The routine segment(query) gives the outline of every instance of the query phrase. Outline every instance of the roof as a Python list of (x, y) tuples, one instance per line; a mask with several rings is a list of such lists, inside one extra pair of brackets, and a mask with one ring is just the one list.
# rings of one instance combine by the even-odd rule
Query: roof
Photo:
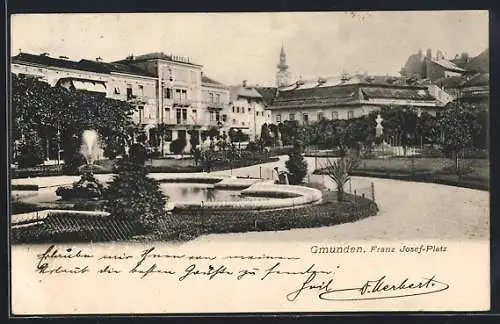
[(438, 79), (433, 82), (436, 85), (445, 89), (455, 89), (460, 87), (464, 81), (466, 79), (462, 76), (451, 76), (449, 77), (443, 77)]
[(263, 97), (255, 88), (251, 87), (244, 87), (240, 85), (238, 86), (234, 86), (230, 87), (231, 95), (231, 99), (234, 100), (238, 99), (239, 97), (250, 98), (254, 98), (263, 99)]
[(224, 86), (225, 85), (220, 82), (206, 76), (207, 75), (202, 74), (202, 83), (211, 84), (220, 86)]
[(358, 74), (350, 75), (346, 74), (342, 76), (338, 76), (305, 80), (299, 80), (287, 87), (280, 88), (280, 92), (301, 89), (323, 88), (353, 84), (365, 84), (370, 85), (375, 84), (393, 86), (397, 85), (404, 86), (414, 83), (416, 84), (418, 80), (410, 78), (385, 75), (378, 75)]
[(374, 98), (387, 99), (394, 99), (425, 100), (434, 100), (434, 97), (429, 93), (427, 89), (411, 89), (413, 88), (405, 89), (381, 87), (362, 87), (361, 91), (366, 99)]
[(256, 87), (255, 89), (260, 93), (263, 98), (265, 106), (266, 105), (271, 105), (275, 99), (277, 94), (277, 88), (275, 87)]
[(139, 68), (134, 66), (116, 63), (108, 63), (83, 59), (79, 61), (74, 61), (67, 59), (60, 59), (42, 55), (37, 55), (25, 53), (20, 53), (12, 58), (13, 62), (24, 62), (41, 65), (55, 67), (85, 71), (99, 73), (104, 73), (108, 74), (113, 72), (152, 77), (153, 75)]
[(409, 100), (422, 102), (435, 100), (426, 87), (415, 85), (407, 85), (395, 84), (391, 85), (387, 84), (370, 84), (363, 82), (364, 83), (344, 84), (326, 87), (304, 88), (298, 88), (293, 90), (283, 91), (280, 90), (278, 96), (273, 102), (271, 109), (302, 107), (314, 107), (323, 106), (327, 107), (360, 104), (362, 100), (381, 99)]
[(489, 86), (489, 73), (479, 73), (474, 76), (468, 80), (462, 83), (462, 87), (464, 88), (468, 87), (485, 86)]
[[(78, 62), (66, 59), (59, 59), (48, 56), (42, 55), (37, 55), (26, 53), (20, 53), (12, 58), (12, 62), (24, 62), (43, 65), (69, 69), (80, 69)], [(96, 70), (92, 72), (97, 72)]]
[(165, 60), (173, 62), (177, 62), (190, 65), (201, 67), (201, 65), (195, 63), (190, 61), (190, 58), (187, 57), (177, 56), (170, 54), (166, 54), (162, 52), (151, 52), (153, 53), (148, 53), (140, 55), (127, 57), (125, 59), (114, 62), (115, 63), (119, 63), (128, 64), (133, 63), (150, 60), (159, 60), (157, 59)]
[(459, 67), (451, 61), (443, 59), (439, 60), (434, 59), (430, 59), (431, 61), (432, 62), (441, 66), (448, 70), (460, 72), (465, 72), (466, 70)]

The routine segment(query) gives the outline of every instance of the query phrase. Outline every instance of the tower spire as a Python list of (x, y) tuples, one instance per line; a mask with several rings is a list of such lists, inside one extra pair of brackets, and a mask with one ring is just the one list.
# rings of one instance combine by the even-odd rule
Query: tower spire
[(289, 76), (288, 67), (289, 67), (286, 62), (286, 55), (284, 45), (284, 43), (282, 42), (279, 59), (279, 63), (277, 64), (277, 68), (278, 70), (276, 76), (276, 83), (277, 87), (283, 87), (289, 85)]

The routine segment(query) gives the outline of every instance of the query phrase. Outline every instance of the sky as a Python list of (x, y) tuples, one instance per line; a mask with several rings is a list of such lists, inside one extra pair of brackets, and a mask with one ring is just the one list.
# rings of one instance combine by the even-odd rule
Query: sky
[(192, 62), (203, 65), (204, 74), (228, 85), (239, 84), (243, 80), (264, 86), (275, 85), (276, 66), (282, 44), (285, 48), (289, 70), (293, 79), (307, 79), (336, 76), (343, 72), (397, 75), (411, 53), (431, 48), (434, 55), (439, 48), (450, 59), (459, 53), (466, 52), (473, 57), (488, 47), (488, 11), (453, 11), (415, 12), (359, 12), (273, 13), (143, 13), (69, 14), (25, 14), (11, 16), (11, 55), (17, 55), (19, 51), (37, 54), (47, 52), (53, 57), (66, 56), (73, 60), (101, 58), (108, 62), (122, 59), (131, 54), (138, 55), (151, 52), (159, 52), (189, 57)]

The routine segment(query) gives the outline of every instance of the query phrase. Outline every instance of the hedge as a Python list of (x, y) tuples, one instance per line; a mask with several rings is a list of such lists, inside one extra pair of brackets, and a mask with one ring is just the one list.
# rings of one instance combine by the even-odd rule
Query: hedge
[(215, 233), (237, 233), (255, 231), (270, 231), (287, 230), (295, 228), (311, 228), (323, 226), (330, 226), (359, 220), (374, 215), (379, 211), (376, 204), (368, 199), (347, 194), (343, 203), (336, 203), (334, 192), (326, 191), (322, 194), (324, 198), (322, 203), (286, 209), (257, 211), (253, 210), (230, 211), (214, 210), (208, 211), (203, 209), (176, 212), (167, 215), (158, 230), (154, 233), (140, 233), (134, 222), (108, 217), (77, 215), (73, 213), (65, 213), (49, 214), (43, 224), (30, 227), (12, 229), (12, 238), (14, 243), (72, 242), (135, 240), (188, 240), (204, 234)]

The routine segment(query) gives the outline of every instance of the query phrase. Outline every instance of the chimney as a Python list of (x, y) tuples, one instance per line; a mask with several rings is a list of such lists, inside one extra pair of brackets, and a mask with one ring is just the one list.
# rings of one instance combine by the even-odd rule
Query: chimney
[(243, 80), (242, 82), (242, 86), (245, 87), (247, 87), (247, 80)]
[(95, 59), (97, 63), (98, 62), (101, 62), (102, 60), (102, 59), (100, 56)]

